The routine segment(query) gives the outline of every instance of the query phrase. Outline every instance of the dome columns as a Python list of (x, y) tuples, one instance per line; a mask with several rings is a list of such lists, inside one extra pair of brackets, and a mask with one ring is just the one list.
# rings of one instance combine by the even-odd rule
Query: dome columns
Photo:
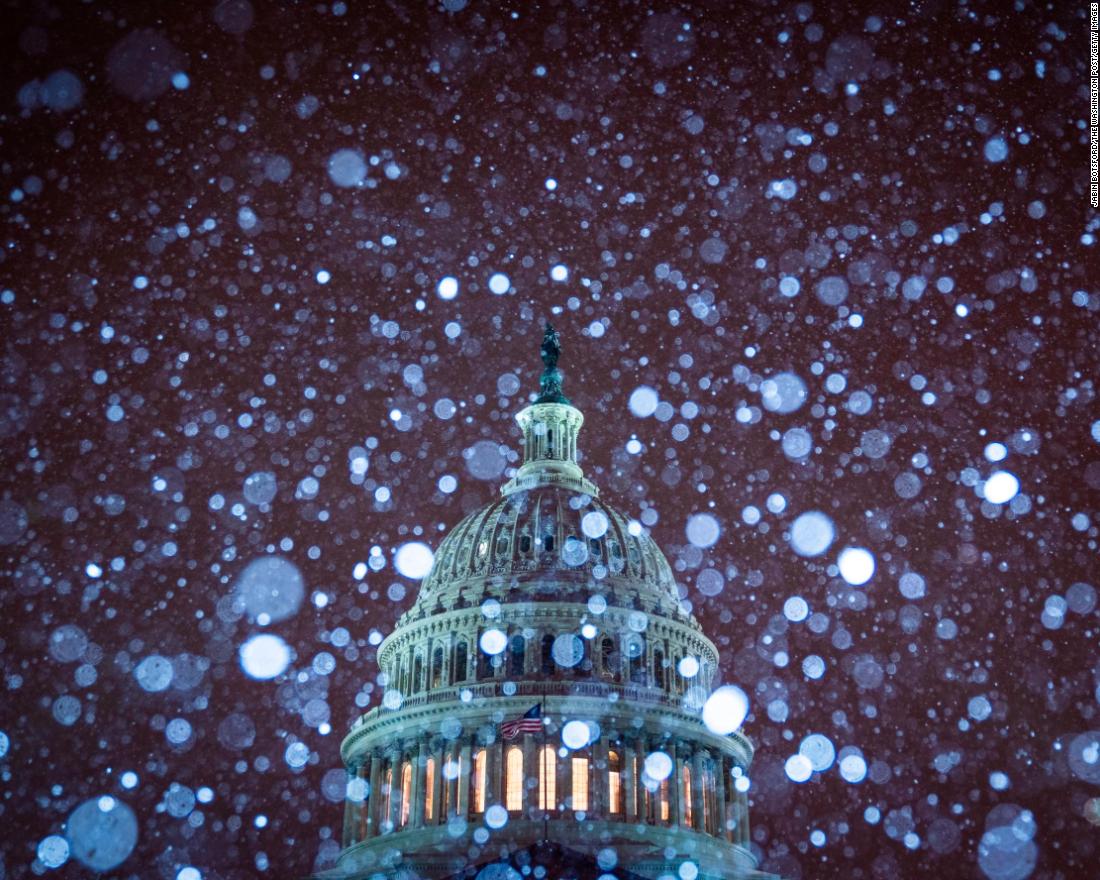
[(577, 438), (584, 421), (582, 412), (568, 403), (536, 403), (520, 411), (515, 417), (524, 435), (524, 461), (513, 479), (501, 487), (502, 494), (507, 496), (519, 491), (546, 486), (556, 486), (596, 497), (599, 489), (585, 477), (577, 459)]

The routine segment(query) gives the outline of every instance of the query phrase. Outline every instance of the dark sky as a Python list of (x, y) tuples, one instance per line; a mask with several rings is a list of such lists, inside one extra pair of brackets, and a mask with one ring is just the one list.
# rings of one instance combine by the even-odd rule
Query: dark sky
[[(3, 488), (0, 492), (0, 877), (89, 876), (77, 853), (92, 833), (73, 810), (108, 794), (137, 845), (111, 876), (189, 880), (300, 876), (331, 862), (342, 816), (338, 742), (352, 719), (378, 700), (374, 646), (416, 593), (392, 555), (410, 540), (437, 546), (442, 530), (493, 498), (520, 445), (511, 418), (536, 388), (543, 320), (561, 330), (566, 392), (589, 417), (581, 441), (587, 471), (611, 502), (652, 530), (723, 659), (722, 678), (750, 694), (754, 841), (763, 867), (793, 878), (1086, 877), (1100, 859), (1100, 671), (1096, 601), (1100, 420), (1097, 404), (1097, 213), (1088, 207), (1087, 4), (535, 3), (73, 3), (4, 3), (0, 174)], [(305, 588), (300, 608), (264, 628), (235, 599), (246, 566), (274, 554), (295, 566)], [(848, 782), (838, 763), (796, 784), (784, 768), (811, 733), (866, 761), (867, 778)], [(291, 666), (276, 680), (252, 681), (237, 661), (242, 643), (267, 630), (292, 649)], [(815, 557), (794, 552), (791, 526), (809, 510), (828, 517), (836, 539)], [(835, 567), (844, 547), (868, 550), (876, 572), (856, 587)]]

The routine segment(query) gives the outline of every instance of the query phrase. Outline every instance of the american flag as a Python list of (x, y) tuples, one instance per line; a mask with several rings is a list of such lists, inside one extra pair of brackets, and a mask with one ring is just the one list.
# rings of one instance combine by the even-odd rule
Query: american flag
[(514, 739), (522, 733), (538, 733), (542, 731), (541, 708), (541, 703), (535, 705), (521, 716), (501, 724), (501, 734), (504, 739)]

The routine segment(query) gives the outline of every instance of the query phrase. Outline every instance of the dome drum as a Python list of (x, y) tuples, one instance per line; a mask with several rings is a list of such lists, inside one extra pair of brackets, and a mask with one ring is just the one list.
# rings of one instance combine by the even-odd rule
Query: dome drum
[[(423, 856), (428, 845), (443, 855), (452, 849), (455, 829), (469, 825), (493, 827), (494, 846), (524, 847), (545, 834), (544, 823), (569, 819), (573, 846), (615, 842), (620, 858), (643, 859), (670, 846), (697, 861), (731, 859), (730, 844), (744, 867), (749, 868), (747, 798), (737, 786), (752, 760), (752, 747), (742, 735), (717, 736), (680, 709), (582, 696), (542, 697), (544, 710), (552, 719), (542, 732), (504, 740), (499, 734), (501, 719), (523, 711), (532, 697), (515, 695), (473, 701), (457, 712), (451, 704), (430, 704), (396, 711), (376, 710), (345, 742), (344, 756), (352, 777), (380, 795), (348, 806), (344, 843), (358, 862), (381, 864), (407, 851)], [(575, 749), (563, 748), (564, 728), (572, 719), (595, 725), (592, 741)]]

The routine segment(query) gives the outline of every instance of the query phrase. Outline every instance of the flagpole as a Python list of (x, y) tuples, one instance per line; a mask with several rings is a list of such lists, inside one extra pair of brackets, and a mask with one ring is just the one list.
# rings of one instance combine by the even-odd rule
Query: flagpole
[(543, 712), (543, 704), (540, 700), (539, 708), (539, 712), (542, 725), (542, 756), (543, 778), (542, 782), (541, 793), (543, 804), (543, 842), (548, 844), (548, 813), (550, 804), (548, 796), (549, 782), (549, 777), (547, 770), (546, 719)]

